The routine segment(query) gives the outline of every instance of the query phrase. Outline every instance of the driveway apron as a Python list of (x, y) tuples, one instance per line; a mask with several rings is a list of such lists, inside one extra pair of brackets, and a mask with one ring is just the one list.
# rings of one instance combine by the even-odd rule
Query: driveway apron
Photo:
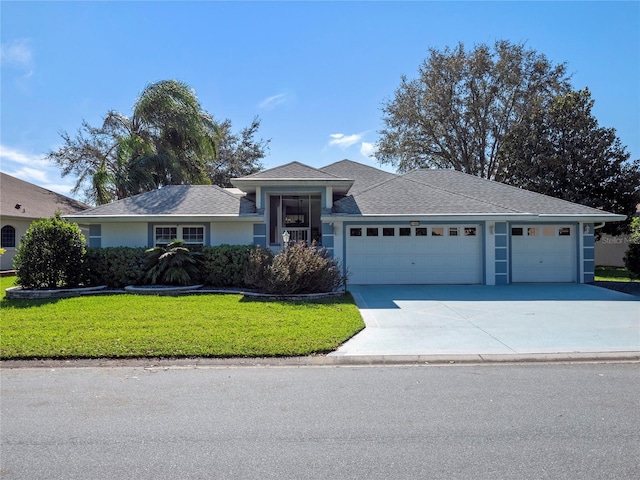
[(466, 285), (462, 286), (424, 285), (353, 285), (349, 287), (367, 327), (330, 355), (336, 356), (403, 355), (532, 354), (612, 352), (640, 352), (640, 298), (630, 295), (590, 285), (570, 284), (518, 284), (499, 286)]

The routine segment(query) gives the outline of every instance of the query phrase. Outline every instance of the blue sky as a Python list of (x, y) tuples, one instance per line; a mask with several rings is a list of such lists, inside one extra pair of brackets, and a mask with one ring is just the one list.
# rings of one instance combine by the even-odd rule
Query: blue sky
[(60, 131), (75, 132), (83, 119), (97, 126), (110, 109), (129, 115), (135, 99), (148, 83), (166, 79), (180, 79), (194, 88), (203, 107), (217, 119), (230, 118), (236, 130), (248, 125), (257, 114), (262, 120), (259, 136), (271, 139), (270, 152), (263, 162), (268, 168), (296, 160), (318, 167), (346, 158), (377, 166), (375, 159), (367, 157), (381, 130), (381, 107), (385, 99), (392, 98), (403, 74), (413, 79), (430, 46), (439, 49), (462, 42), (468, 47), (501, 39), (524, 43), (556, 63), (567, 62), (574, 89), (589, 87), (595, 102), (594, 112), (601, 126), (613, 127), (633, 158), (640, 158), (640, 2), (206, 2), (94, 2), (1, 1), (1, 40), (0, 170), (61, 193), (68, 193), (76, 178), (60, 176), (59, 169), (44, 159), (47, 152), (61, 145)]

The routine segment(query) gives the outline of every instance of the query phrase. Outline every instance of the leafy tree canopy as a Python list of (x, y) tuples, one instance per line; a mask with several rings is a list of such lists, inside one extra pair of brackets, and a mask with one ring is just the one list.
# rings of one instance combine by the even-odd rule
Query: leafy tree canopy
[(623, 223), (607, 224), (605, 232), (613, 234), (626, 232), (640, 200), (640, 160), (629, 161), (630, 155), (617, 137), (614, 129), (601, 127), (591, 111), (594, 104), (588, 88), (558, 96), (547, 106), (533, 108), (527, 117), (508, 132), (499, 155), (500, 162), (504, 166), (498, 180), (520, 187), (573, 202), (628, 216), (628, 220)]
[(410, 80), (404, 75), (394, 97), (383, 105), (383, 128), (377, 147), (376, 157), (380, 163), (394, 165), (401, 173), (417, 168), (451, 168), (482, 177), (492, 179), (499, 175), (503, 169), (498, 156), (504, 136), (515, 125), (528, 115), (531, 107), (549, 104), (555, 95), (569, 91), (569, 84), (565, 64), (554, 65), (543, 55), (525, 48), (524, 44), (515, 44), (502, 40), (496, 42), (492, 48), (483, 43), (468, 51), (461, 42), (455, 49), (446, 48), (442, 51), (433, 48), (429, 50), (429, 57), (420, 65), (418, 78)]
[(82, 191), (89, 203), (102, 204), (172, 184), (229, 184), (226, 175), (253, 173), (261, 168), (260, 159), (264, 157), (269, 141), (254, 140), (253, 136), (261, 123), (257, 117), (249, 127), (236, 134), (232, 133), (230, 120), (219, 123), (202, 108), (193, 90), (185, 83), (173, 80), (166, 80), (148, 85), (135, 102), (131, 118), (112, 110), (107, 114), (101, 127), (93, 127), (84, 120), (75, 137), (62, 131), (63, 147), (49, 153), (49, 158), (61, 167), (63, 176), (72, 173), (78, 177), (73, 193)]

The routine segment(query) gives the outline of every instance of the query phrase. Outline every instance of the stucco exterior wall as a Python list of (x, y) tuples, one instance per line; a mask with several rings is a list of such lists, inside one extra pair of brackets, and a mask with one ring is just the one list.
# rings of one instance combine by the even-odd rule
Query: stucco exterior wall
[(115, 247), (119, 246), (136, 247), (148, 247), (148, 229), (147, 222), (140, 222), (138, 223), (103, 223), (101, 229), (101, 247)]
[(253, 223), (247, 222), (211, 222), (211, 245), (214, 246), (223, 244), (238, 245), (249, 245), (253, 243)]

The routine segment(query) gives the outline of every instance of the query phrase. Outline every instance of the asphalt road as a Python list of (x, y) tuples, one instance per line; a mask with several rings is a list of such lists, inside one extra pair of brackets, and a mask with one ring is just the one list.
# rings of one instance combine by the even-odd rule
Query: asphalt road
[(569, 364), (367, 367), (110, 368), (4, 369), (0, 372), (0, 479), (327, 479), (640, 479), (640, 365), (636, 364)]

